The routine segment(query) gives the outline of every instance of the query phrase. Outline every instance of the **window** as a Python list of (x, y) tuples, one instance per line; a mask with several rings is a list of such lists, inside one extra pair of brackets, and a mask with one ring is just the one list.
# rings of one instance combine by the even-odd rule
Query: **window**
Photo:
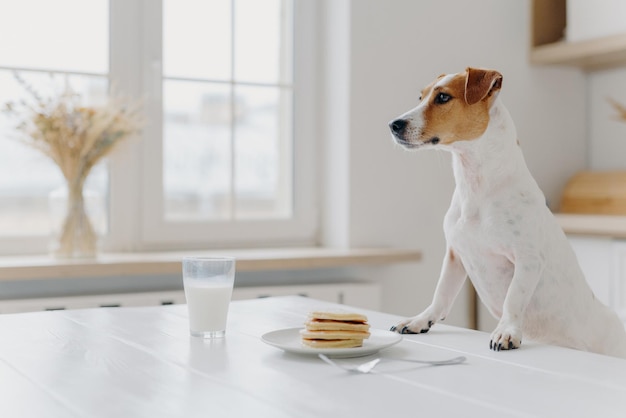
[(165, 219), (173, 221), (287, 218), (291, 216), (291, 182), (292, 94), (291, 1), (287, 0), (216, 0), (208, 2), (201, 0), (163, 0), (163, 154)]
[[(102, 248), (109, 251), (198, 248), (240, 245), (310, 243), (315, 239), (316, 221), (314, 175), (315, 135), (313, 63), (315, 6), (298, 0), (168, 0), (145, 2), (138, 0), (57, 0), (27, 0), (5, 6), (0, 18), (0, 101), (14, 100), (23, 93), (14, 76), (14, 71), (43, 95), (67, 83), (88, 100), (96, 103), (111, 88), (142, 100), (148, 121), (140, 139), (126, 142), (90, 176), (88, 186), (106, 199), (108, 211)], [(9, 123), (0, 116), (0, 252), (44, 252), (50, 227), (48, 216), (48, 194), (63, 183), (57, 169), (41, 155), (12, 139)]]

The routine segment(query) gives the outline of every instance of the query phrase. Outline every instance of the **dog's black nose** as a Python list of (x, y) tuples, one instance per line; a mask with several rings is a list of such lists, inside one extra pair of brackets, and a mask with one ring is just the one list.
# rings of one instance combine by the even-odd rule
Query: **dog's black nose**
[(392, 132), (397, 135), (401, 135), (405, 129), (408, 123), (406, 120), (402, 119), (398, 119), (389, 123), (389, 126)]

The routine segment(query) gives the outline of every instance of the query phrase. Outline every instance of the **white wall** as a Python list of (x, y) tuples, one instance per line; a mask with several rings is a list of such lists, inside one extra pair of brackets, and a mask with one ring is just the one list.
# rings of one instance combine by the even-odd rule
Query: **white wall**
[[(383, 283), (383, 310), (403, 315), (415, 314), (429, 304), (437, 280), (445, 245), (441, 226), (454, 185), (448, 154), (431, 151), (408, 153), (393, 144), (387, 126), (388, 121), (415, 106), (421, 88), (439, 74), (462, 71), (468, 66), (495, 68), (504, 74), (502, 97), (517, 124), (518, 134), (530, 168), (550, 201), (557, 200), (566, 181), (572, 174), (585, 166), (585, 78), (578, 70), (530, 67), (527, 59), (530, 7), (529, 1), (467, 0), (327, 0), (321, 16), (333, 16), (338, 9), (347, 19), (329, 19), (320, 46), (323, 74), (322, 85), (333, 84), (323, 94), (322, 107), (343, 103), (348, 107), (338, 112), (323, 112), (322, 155), (332, 153), (334, 148), (348, 147), (343, 159), (327, 160), (321, 171), (329, 184), (337, 174), (348, 176), (347, 187), (348, 199), (340, 205), (333, 204), (331, 195), (326, 194), (325, 219), (333, 219), (333, 210), (342, 211), (344, 223), (333, 223), (332, 234), (325, 234), (321, 239), (329, 245), (384, 246), (422, 249), (424, 256), (420, 264), (380, 269), (365, 269), (359, 272)], [(460, 304), (448, 322), (465, 325), (465, 306)], [(350, 84), (331, 83), (335, 78), (333, 70), (338, 54), (342, 71), (337, 76)], [(348, 42), (343, 55), (331, 50)], [(334, 239), (332, 235), (343, 237), (343, 241)]]
[(588, 74), (587, 90), (589, 98), (589, 165), (592, 170), (626, 170), (626, 121), (620, 121), (617, 117), (617, 112), (609, 103), (607, 99), (611, 98), (626, 106), (626, 69), (615, 69)]

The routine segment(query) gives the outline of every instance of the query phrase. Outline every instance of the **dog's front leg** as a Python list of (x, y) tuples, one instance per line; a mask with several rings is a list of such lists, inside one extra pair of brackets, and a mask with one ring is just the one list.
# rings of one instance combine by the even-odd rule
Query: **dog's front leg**
[(542, 274), (543, 267), (543, 263), (536, 259), (530, 258), (516, 260), (514, 274), (505, 298), (502, 311), (502, 316), (496, 328), (491, 335), (490, 345), (490, 349), (496, 351), (519, 348), (522, 341), (522, 330), (524, 314)]
[(403, 334), (412, 334), (428, 332), (432, 325), (438, 321), (445, 319), (467, 276), (466, 271), (458, 257), (450, 247), (445, 256), (440, 276), (431, 305), (420, 314), (414, 317), (405, 320), (391, 327), (391, 330)]

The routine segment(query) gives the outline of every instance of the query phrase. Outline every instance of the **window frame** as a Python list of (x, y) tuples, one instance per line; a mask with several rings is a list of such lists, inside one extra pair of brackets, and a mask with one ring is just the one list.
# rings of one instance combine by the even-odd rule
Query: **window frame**
[[(110, 227), (102, 249), (112, 251), (182, 249), (282, 245), (311, 245), (316, 242), (319, 213), (316, 208), (315, 159), (316, 152), (315, 81), (315, 31), (316, 9), (315, 2), (294, 0), (293, 139), (292, 149), (293, 155), (293, 216), (289, 219), (207, 221), (174, 222), (165, 220), (163, 209), (162, 100), (162, 4), (161, 0), (148, 2), (137, 0), (110, 0), (110, 80), (125, 93), (142, 97), (147, 119), (160, 122), (147, 124), (139, 141), (133, 141), (110, 158)], [(142, 29), (133, 33), (132, 28)], [(149, 179), (161, 178), (156, 182)]]

